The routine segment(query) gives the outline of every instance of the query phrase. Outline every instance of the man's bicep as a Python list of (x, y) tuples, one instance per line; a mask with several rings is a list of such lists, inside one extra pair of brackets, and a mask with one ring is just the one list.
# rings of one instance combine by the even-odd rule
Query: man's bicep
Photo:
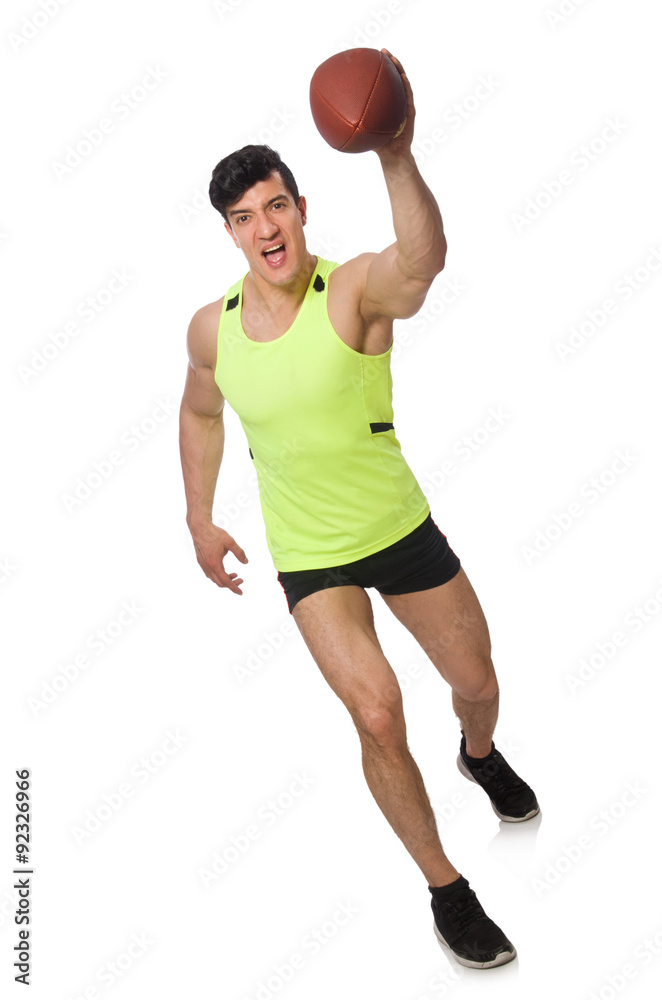
[(218, 416), (221, 412), (225, 401), (215, 380), (213, 370), (208, 366), (196, 367), (189, 361), (184, 391), (182, 399), (182, 404), (197, 413), (209, 417)]
[(215, 342), (212, 338), (213, 328), (207, 315), (201, 310), (192, 318), (187, 335), (187, 348), (189, 360), (182, 403), (198, 413), (208, 416), (217, 416), (222, 410), (225, 401), (215, 379), (216, 347)]
[(395, 319), (406, 319), (416, 314), (422, 306), (432, 283), (431, 279), (423, 279), (407, 273), (402, 269), (397, 244), (395, 243), (379, 253), (361, 255), (365, 259), (363, 265), (365, 269), (364, 285), (361, 300), (361, 313), (367, 317), (379, 315)]

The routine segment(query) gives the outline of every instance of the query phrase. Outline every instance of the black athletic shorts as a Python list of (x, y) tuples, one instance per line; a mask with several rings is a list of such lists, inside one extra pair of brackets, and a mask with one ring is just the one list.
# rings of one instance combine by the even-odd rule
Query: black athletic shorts
[(366, 588), (374, 587), (382, 594), (395, 595), (424, 590), (446, 583), (456, 575), (460, 568), (460, 560), (450, 547), (445, 536), (439, 529), (429, 513), (426, 519), (405, 537), (377, 552), (353, 562), (328, 568), (279, 572), (277, 576), (286, 596), (290, 613), (299, 600), (316, 591), (331, 587), (353, 584)]

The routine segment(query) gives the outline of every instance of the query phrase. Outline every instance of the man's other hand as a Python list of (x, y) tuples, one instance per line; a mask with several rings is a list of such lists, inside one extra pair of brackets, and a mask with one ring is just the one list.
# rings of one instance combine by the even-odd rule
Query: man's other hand
[(244, 581), (235, 573), (227, 573), (224, 567), (223, 561), (228, 552), (232, 552), (241, 562), (247, 563), (248, 559), (244, 551), (228, 532), (212, 524), (208, 524), (203, 527), (196, 528), (192, 533), (197, 559), (206, 576), (220, 587), (225, 587), (238, 594), (244, 596), (240, 586)]

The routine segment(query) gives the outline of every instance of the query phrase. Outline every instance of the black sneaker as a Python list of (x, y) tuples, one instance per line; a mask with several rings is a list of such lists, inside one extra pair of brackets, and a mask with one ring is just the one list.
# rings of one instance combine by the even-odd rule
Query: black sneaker
[(492, 742), (492, 749), (485, 763), (479, 765), (471, 765), (466, 758), (466, 738), (463, 733), (457, 762), (460, 772), (470, 780), (480, 785), (487, 792), (496, 815), (502, 820), (508, 822), (521, 822), (529, 819), (538, 814), (540, 810), (535, 794), (528, 784), (518, 776)]
[(504, 964), (514, 959), (517, 953), (515, 948), (498, 926), (487, 916), (465, 877), (461, 876), (457, 883), (458, 888), (441, 899), (432, 896), (431, 904), (434, 916), (434, 931), (441, 944), (449, 949), (459, 963), (464, 966), (477, 969), (490, 968)]

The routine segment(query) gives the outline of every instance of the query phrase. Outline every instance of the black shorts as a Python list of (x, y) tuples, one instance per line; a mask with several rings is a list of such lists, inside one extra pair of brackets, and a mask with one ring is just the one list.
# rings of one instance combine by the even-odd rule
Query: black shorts
[(298, 601), (313, 592), (331, 587), (353, 584), (366, 588), (374, 587), (381, 593), (389, 595), (403, 594), (432, 588), (447, 582), (457, 574), (462, 564), (448, 544), (446, 537), (437, 526), (429, 513), (426, 519), (405, 537), (377, 552), (350, 563), (328, 568), (278, 572), (277, 576), (286, 596), (290, 613)]

